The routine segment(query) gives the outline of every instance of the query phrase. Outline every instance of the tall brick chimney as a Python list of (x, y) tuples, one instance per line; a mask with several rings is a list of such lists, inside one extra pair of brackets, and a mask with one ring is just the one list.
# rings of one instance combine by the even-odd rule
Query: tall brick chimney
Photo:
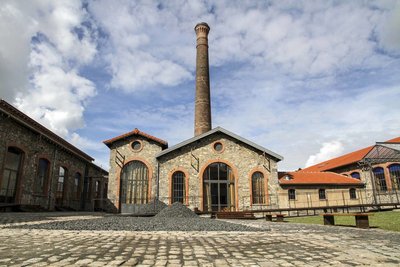
[(208, 47), (208, 34), (211, 28), (205, 23), (203, 22), (196, 25), (195, 29), (197, 40), (196, 51), (197, 49), (196, 60), (196, 86), (195, 109), (195, 124), (194, 135), (196, 136), (211, 130), (211, 114), (210, 91), (209, 70)]

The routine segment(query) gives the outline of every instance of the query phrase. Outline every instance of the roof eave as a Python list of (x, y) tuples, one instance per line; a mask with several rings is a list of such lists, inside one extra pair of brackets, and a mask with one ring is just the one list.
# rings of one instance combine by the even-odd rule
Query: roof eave
[(213, 134), (217, 132), (221, 132), (246, 144), (260, 151), (264, 152), (269, 155), (276, 159), (277, 163), (278, 162), (284, 159), (283, 158), (282, 156), (271, 151), (250, 141), (235, 134), (221, 127), (217, 127), (207, 132), (197, 136), (193, 137), (175, 145), (163, 151), (162, 151), (156, 155), (156, 158), (159, 158), (176, 150), (189, 144), (208, 136)]

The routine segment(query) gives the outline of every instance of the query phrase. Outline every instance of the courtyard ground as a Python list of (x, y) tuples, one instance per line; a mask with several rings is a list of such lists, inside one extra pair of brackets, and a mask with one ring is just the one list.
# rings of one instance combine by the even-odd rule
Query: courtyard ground
[[(104, 229), (114, 229), (113, 225), (118, 224), (122, 228), (128, 229), (130, 224), (137, 224), (136, 219), (97, 213), (0, 213), (0, 266), (163, 266), (330, 266), (400, 266), (400, 233), (373, 229), (366, 230), (347, 227), (268, 222), (263, 220), (239, 221), (229, 221), (241, 226), (225, 226), (233, 231), (222, 231), (216, 227), (214, 231), (189, 231), (191, 227), (186, 227), (186, 231), (155, 231), (121, 231)], [(157, 225), (163, 224), (164, 229), (174, 229), (180, 224), (194, 224), (184, 218), (167, 218), (165, 223), (141, 218), (140, 224)], [(175, 220), (169, 226), (165, 226), (169, 220)], [(78, 227), (82, 227), (87, 230), (79, 230)], [(249, 226), (242, 229), (243, 224)], [(62, 230), (63, 226), (70, 230)], [(204, 221), (204, 226), (209, 222)], [(213, 221), (211, 228), (215, 226)]]

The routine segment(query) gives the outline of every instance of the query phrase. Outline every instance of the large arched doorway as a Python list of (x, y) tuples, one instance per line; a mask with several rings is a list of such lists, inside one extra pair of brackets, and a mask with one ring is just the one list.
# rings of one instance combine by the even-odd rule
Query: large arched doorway
[(121, 172), (121, 188), (120, 192), (121, 202), (121, 213), (135, 213), (137, 204), (144, 204), (148, 202), (149, 175), (149, 172), (147, 167), (143, 162), (135, 160), (130, 162), (124, 166)]
[(203, 211), (235, 211), (235, 178), (232, 170), (226, 163), (217, 162), (209, 165), (205, 170), (203, 174), (203, 204), (204, 202)]
[(7, 203), (12, 203), (16, 202), (16, 198), (18, 186), (19, 185), (18, 180), (20, 176), (22, 168), (22, 163), (24, 155), (23, 151), (15, 147), (8, 147), (4, 166), (3, 171), (3, 175), (0, 181), (0, 202)]

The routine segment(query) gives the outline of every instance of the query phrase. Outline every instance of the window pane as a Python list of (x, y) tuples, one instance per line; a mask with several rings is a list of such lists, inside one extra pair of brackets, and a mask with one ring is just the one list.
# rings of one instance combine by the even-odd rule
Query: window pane
[(125, 204), (143, 204), (148, 202), (148, 171), (147, 166), (143, 163), (139, 161), (132, 161), (125, 165), (122, 171), (121, 180), (122, 185), (121, 192), (121, 202)]
[(13, 170), (18, 171), (21, 158), (21, 153), (16, 152), (18, 151), (14, 151), (11, 149), (9, 149), (6, 157), (6, 161), (5, 168)]
[(373, 169), (373, 173), (375, 177), (375, 183), (377, 183), (378, 187), (379, 190), (383, 191), (387, 191), (386, 179), (385, 178), (384, 169), (380, 167), (378, 167)]
[(172, 181), (172, 191), (173, 189), (172, 196), (173, 198), (171, 203), (178, 202), (184, 203), (185, 191), (185, 177), (183, 172), (176, 172), (173, 174)]
[(264, 181), (264, 177), (262, 173), (260, 172), (255, 172), (252, 176), (252, 188), (253, 204), (264, 204), (265, 202), (265, 189), (264, 191), (265, 186)]
[(36, 182), (36, 192), (39, 193), (43, 193), (44, 191), (44, 187), (45, 183), (47, 180), (48, 176), (49, 162), (45, 159), (41, 158), (40, 160), (39, 158), (39, 167), (38, 174)]

